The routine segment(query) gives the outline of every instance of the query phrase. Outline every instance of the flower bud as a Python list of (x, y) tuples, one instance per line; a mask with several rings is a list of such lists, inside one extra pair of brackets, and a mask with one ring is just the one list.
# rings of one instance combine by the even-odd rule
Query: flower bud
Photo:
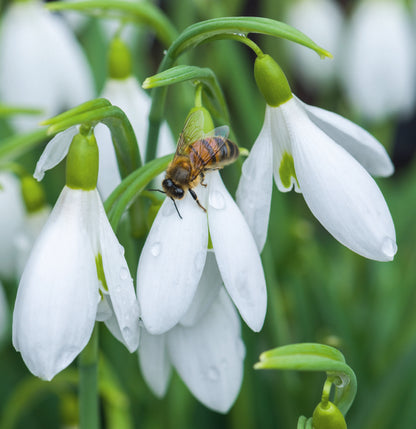
[(326, 403), (322, 402), (318, 404), (313, 413), (312, 422), (314, 429), (348, 429), (343, 415), (337, 407), (331, 402), (327, 401)]
[(292, 93), (286, 77), (284, 73), (280, 67), (270, 55), (263, 55), (256, 58), (254, 69), (254, 74), (257, 85), (269, 106), (274, 107), (280, 106), (292, 98)]
[(118, 37), (117, 37), (112, 40), (110, 46), (108, 62), (109, 60), (109, 74), (110, 78), (115, 79), (124, 79), (128, 77), (132, 74), (132, 64), (131, 55), (129, 50), (125, 43)]
[(98, 148), (95, 137), (93, 133), (86, 135), (79, 133), (73, 139), (67, 156), (66, 167), (66, 185), (73, 189), (91, 190), (96, 188), (98, 175)]
[(191, 114), (197, 111), (201, 111), (203, 114), (203, 123), (201, 123), (201, 126), (204, 133), (208, 133), (214, 129), (214, 124), (212, 120), (212, 118), (208, 110), (205, 108), (201, 106), (194, 106), (190, 111), (187, 117), (187, 119), (189, 118)]

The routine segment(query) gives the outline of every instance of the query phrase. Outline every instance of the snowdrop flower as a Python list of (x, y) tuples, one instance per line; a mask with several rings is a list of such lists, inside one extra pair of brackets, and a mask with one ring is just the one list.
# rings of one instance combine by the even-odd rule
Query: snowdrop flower
[(304, 104), (291, 93), (287, 80), (279, 66), (267, 55), (256, 58), (255, 71), (256, 81), (267, 102), (264, 125), (243, 167), (237, 194), (237, 201), (251, 228), (259, 249), (263, 248), (266, 239), (272, 189), (272, 174), (279, 191), (287, 192), (294, 187), (297, 192), (301, 192), (312, 213), (337, 240), (358, 254), (374, 260), (387, 261), (392, 260), (397, 250), (394, 225), (387, 205), (378, 187), (370, 175), (387, 176), (393, 173), (393, 166), (383, 146), (373, 137), (363, 129), (337, 114)]
[(139, 355), (140, 366), (145, 380), (156, 396), (161, 397), (166, 393), (171, 373), (171, 367), (174, 367), (195, 397), (206, 406), (218, 412), (226, 413), (234, 402), (240, 389), (243, 376), (243, 365), (245, 350), (241, 337), (240, 322), (236, 311), (222, 285), (221, 275), (218, 269), (213, 251), (208, 251), (203, 273), (192, 303), (187, 312), (176, 326), (164, 334), (158, 335), (152, 335), (146, 332), (142, 334)]
[(299, 0), (288, 4), (287, 19), (288, 24), (289, 24), (306, 34), (319, 44), (326, 47), (334, 56), (334, 60), (328, 61), (323, 61), (312, 51), (300, 45), (296, 44), (290, 47), (289, 55), (292, 63), (293, 72), (299, 76), (306, 86), (313, 88), (317, 88), (323, 91), (328, 88), (335, 78), (335, 62), (338, 55), (343, 25), (343, 14), (337, 2), (333, 0)]
[(185, 314), (192, 302), (205, 264), (208, 242), (208, 228), (220, 273), (227, 291), (247, 325), (255, 331), (259, 331), (263, 325), (266, 309), (266, 286), (260, 257), (249, 228), (243, 216), (222, 182), (218, 170), (205, 174), (206, 189), (200, 185), (194, 188), (201, 204), (207, 209), (207, 214), (199, 207), (189, 193), (181, 200), (175, 201), (183, 219), (178, 216), (173, 203), (169, 198), (165, 199), (153, 223), (140, 257), (137, 275), (137, 291), (142, 313), (141, 316), (146, 330), (152, 334), (161, 334), (173, 328)]
[(411, 113), (415, 104), (416, 88), (416, 52), (414, 48), (414, 36), (413, 27), (410, 16), (403, 1), (399, 0), (368, 1), (364, 0), (359, 3), (353, 14), (345, 35), (343, 54), (343, 64), (341, 75), (346, 93), (352, 106), (367, 119), (375, 121), (385, 119), (393, 115), (405, 116)]
[(75, 38), (60, 18), (48, 12), (40, 1), (33, 0), (22, 2), (12, 2), (4, 15), (0, 29), (0, 94), (2, 101), (8, 104), (42, 109), (42, 117), (36, 116), (17, 116), (12, 119), (14, 126), (23, 131), (33, 129), (42, 118), (51, 117), (67, 107), (72, 107), (93, 97), (93, 83), (91, 73), (85, 57)]
[(85, 135), (79, 134), (73, 139), (67, 158), (67, 181), (49, 218), (34, 246), (20, 281), (13, 316), (13, 343), (32, 373), (48, 381), (70, 364), (86, 345), (91, 335), (96, 320), (104, 320), (111, 331), (118, 338), (133, 352), (137, 347), (139, 338), (139, 310), (127, 264), (123, 255), (124, 251), (117, 239), (109, 223), (96, 187), (98, 171), (98, 149), (93, 134)]
[(13, 280), (15, 277), (15, 266), (16, 250), (14, 246), (14, 241), (17, 233), (21, 230), (24, 223), (25, 210), (19, 181), (11, 172), (0, 172), (0, 278), (7, 280)]
[[(141, 156), (145, 156), (148, 125), (148, 117), (151, 105), (151, 99), (142, 89), (132, 74), (130, 53), (126, 46), (119, 38), (115, 38), (111, 43), (109, 61), (110, 77), (106, 83), (101, 96), (122, 109), (131, 123), (137, 139)], [(103, 199), (106, 199), (109, 195), (121, 181), (114, 149), (109, 130), (104, 124), (97, 124), (95, 131), (100, 152), (100, 162), (98, 184), (98, 188)], [(173, 138), (166, 121), (161, 125), (157, 155), (159, 157), (171, 153), (176, 149)]]

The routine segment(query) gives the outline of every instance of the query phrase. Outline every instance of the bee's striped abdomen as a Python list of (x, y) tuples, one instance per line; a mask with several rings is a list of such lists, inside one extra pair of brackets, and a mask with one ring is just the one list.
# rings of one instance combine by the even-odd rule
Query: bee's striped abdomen
[(196, 168), (204, 169), (215, 168), (220, 168), (235, 161), (239, 155), (239, 150), (237, 145), (229, 140), (221, 136), (214, 136), (198, 140), (191, 145), (190, 150), (190, 154), (191, 161)]

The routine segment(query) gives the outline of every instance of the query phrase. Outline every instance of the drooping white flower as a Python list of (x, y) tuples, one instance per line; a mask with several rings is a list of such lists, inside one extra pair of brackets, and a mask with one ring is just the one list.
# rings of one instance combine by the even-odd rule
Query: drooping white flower
[(260, 258), (255, 242), (248, 226), (240, 211), (225, 187), (218, 172), (214, 171), (206, 175), (206, 188), (200, 185), (194, 189), (202, 205), (207, 209), (207, 214), (200, 208), (188, 193), (183, 199), (176, 202), (182, 220), (178, 215), (171, 199), (165, 200), (155, 219), (144, 246), (140, 257), (137, 275), (137, 292), (142, 312), (141, 316), (145, 327), (151, 334), (161, 334), (174, 327), (181, 319), (189, 308), (194, 297), (205, 264), (208, 241), (208, 228), (219, 269), (226, 289), (245, 322), (255, 331), (259, 331), (263, 325), (266, 309), (266, 286)]
[(322, 61), (316, 53), (305, 47), (297, 44), (290, 45), (290, 49), (288, 54), (292, 63), (292, 69), (294, 74), (300, 77), (307, 86), (325, 91), (334, 81), (336, 69), (336, 62), (338, 57), (343, 26), (343, 15), (340, 7), (335, 0), (299, 0), (288, 3), (287, 18), (287, 23), (301, 31), (321, 46), (323, 46), (333, 55), (333, 59)]
[(0, 29), (0, 95), (2, 102), (12, 105), (42, 109), (42, 116), (17, 116), (12, 119), (13, 124), (20, 130), (27, 130), (35, 128), (41, 119), (55, 115), (65, 108), (72, 107), (93, 97), (94, 92), (91, 73), (86, 59), (74, 36), (66, 26), (64, 21), (46, 10), (39, 0), (20, 2), (12, 2), (4, 15)]
[[(125, 344), (131, 352), (138, 347), (139, 333), (139, 310), (132, 281), (124, 255), (124, 250), (118, 241), (107, 218), (96, 186), (98, 165), (97, 150), (94, 137), (77, 135), (73, 140), (67, 160), (67, 182), (46, 224), (33, 247), (19, 285), (13, 317), (13, 344), (20, 353), (31, 372), (40, 377), (49, 380), (71, 363), (86, 345), (91, 335), (95, 320), (105, 321), (111, 332)], [(87, 148), (81, 151), (84, 158), (74, 155), (81, 145)], [(78, 176), (78, 165), (80, 161), (88, 164), (79, 166), (81, 170)], [(87, 174), (85, 174), (85, 167), (90, 167)], [(93, 152), (87, 156), (87, 149)], [(96, 166), (91, 166), (91, 158)]]
[(193, 301), (186, 314), (177, 325), (163, 335), (152, 335), (147, 332), (143, 332), (139, 354), (139, 361), (144, 378), (151, 389), (158, 397), (164, 396), (169, 382), (172, 366), (176, 369), (183, 380), (195, 397), (206, 406), (218, 412), (227, 412), (235, 400), (240, 389), (243, 376), (243, 363), (245, 352), (244, 345), (241, 339), (240, 324), (238, 316), (226, 292), (222, 287), (222, 282), (213, 251), (208, 251), (205, 267)]
[(304, 104), (295, 96), (277, 107), (267, 106), (264, 125), (248, 158), (243, 165), (242, 174), (237, 192), (237, 201), (251, 228), (259, 249), (263, 248), (266, 239), (272, 188), (272, 174), (279, 190), (286, 192), (293, 188), (302, 193), (309, 208), (322, 225), (340, 242), (355, 252), (368, 258), (383, 261), (392, 260), (397, 250), (394, 225), (387, 205), (377, 185), (370, 175), (387, 176), (393, 173), (393, 166), (383, 146), (371, 135), (354, 123), (334, 113)]
[(416, 97), (416, 52), (414, 48), (414, 33), (411, 18), (403, 1), (399, 0), (386, 0), (380, 1), (364, 0), (359, 3), (353, 13), (345, 35), (344, 42), (341, 75), (346, 94), (352, 106), (367, 119), (375, 121), (385, 119), (394, 115), (405, 116), (412, 112)]
[(14, 243), (16, 235), (23, 227), (25, 210), (22, 197), (19, 180), (12, 174), (8, 172), (0, 172), (0, 278), (7, 280), (11, 280), (15, 278), (15, 266), (16, 250)]

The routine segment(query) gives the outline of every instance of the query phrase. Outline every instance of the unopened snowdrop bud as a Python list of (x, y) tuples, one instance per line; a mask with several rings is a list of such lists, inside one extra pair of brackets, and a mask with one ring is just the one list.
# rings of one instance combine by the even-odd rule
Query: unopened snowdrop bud
[(312, 422), (314, 429), (347, 429), (347, 425), (345, 421), (344, 417), (341, 412), (333, 403), (329, 401), (325, 401), (318, 404), (313, 413)]
[(109, 75), (111, 79), (125, 79), (132, 75), (132, 63), (130, 51), (124, 42), (120, 38), (116, 37), (112, 41), (110, 45), (109, 56)]
[(269, 106), (276, 107), (290, 100), (293, 96), (289, 84), (285, 75), (279, 65), (275, 62), (271, 56), (267, 55), (263, 55), (256, 58), (254, 69), (254, 74), (257, 85)]
[(197, 106), (193, 108), (192, 108), (189, 113), (187, 117), (188, 118), (195, 112), (200, 110), (203, 114), (203, 122), (201, 122), (201, 128), (204, 133), (208, 133), (214, 129), (214, 126), (211, 115), (207, 109), (201, 106)]
[(81, 133), (76, 135), (73, 139), (67, 156), (66, 171), (66, 185), (70, 188), (74, 189), (91, 190), (96, 188), (98, 175), (98, 146), (94, 135), (92, 132), (85, 135)]

